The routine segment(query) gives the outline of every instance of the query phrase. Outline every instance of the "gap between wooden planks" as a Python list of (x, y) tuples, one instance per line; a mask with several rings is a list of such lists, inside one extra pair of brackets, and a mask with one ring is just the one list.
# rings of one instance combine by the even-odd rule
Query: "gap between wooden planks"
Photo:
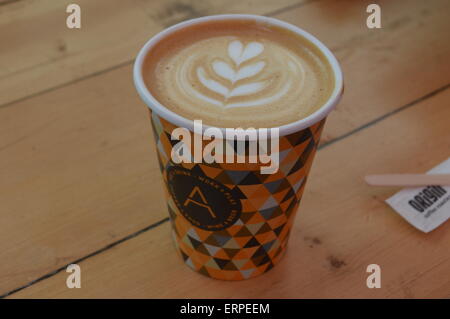
[[(159, 173), (151, 144), (151, 134), (145, 108), (135, 94), (131, 81), (131, 66), (125, 66), (40, 96), (0, 109), (0, 152), (8, 156), (0, 156), (2, 217), (5, 232), (0, 232), (0, 259), (11, 261), (0, 265), (0, 294), (13, 290), (137, 231), (167, 216), (162, 196)], [(448, 83), (448, 59), (438, 59), (448, 53), (448, 42), (437, 28), (448, 25), (443, 8), (444, 2), (434, 2), (435, 7), (413, 6), (413, 12), (398, 5), (392, 8), (391, 14), (385, 21), (392, 26), (382, 37), (360, 25), (362, 5), (342, 1), (347, 16), (334, 20), (322, 15), (337, 11), (333, 1), (321, 1), (303, 6), (279, 17), (303, 26), (311, 31), (317, 30), (326, 41), (335, 48), (345, 70), (347, 86), (344, 100), (328, 121), (324, 135), (327, 141), (347, 133), (413, 100), (430, 92), (438, 92), (441, 84)], [(431, 65), (410, 62), (415, 58), (430, 57)], [(425, 44), (441, 44), (432, 51)], [(426, 9), (428, 13), (422, 17), (412, 19)], [(379, 60), (384, 57), (391, 59), (389, 65)]]
[[(167, 223), (104, 252), (81, 262), (82, 287), (78, 289), (67, 289), (65, 283), (68, 274), (63, 271), (48, 279), (40, 282), (11, 296), (15, 298), (263, 298), (371, 298), (394, 297), (441, 298), (450, 297), (450, 282), (448, 275), (450, 268), (450, 235), (448, 222), (428, 235), (413, 228), (391, 210), (383, 201), (397, 189), (373, 188), (366, 185), (362, 178), (366, 171), (376, 168), (399, 172), (424, 172), (448, 157), (450, 146), (448, 126), (450, 89), (435, 96), (322, 150), (318, 153), (307, 187), (308, 191), (302, 201), (286, 256), (282, 262), (267, 274), (251, 280), (239, 282), (227, 282), (210, 279), (195, 273), (182, 263), (173, 246)], [(382, 273), (382, 289), (368, 289), (366, 285), (366, 266), (373, 263), (380, 265)]]
[[(82, 32), (57, 27), (64, 17), (59, 15), (66, 5), (64, 1), (58, 2), (58, 7), (50, 0), (37, 4), (25, 5), (31, 0), (22, 0), (16, 4), (7, 6), (0, 13), (0, 39), (4, 38), (9, 44), (8, 50), (0, 51), (0, 106), (15, 105), (14, 101), (19, 101), (80, 80), (91, 75), (105, 72), (132, 61), (138, 50), (149, 37), (164, 27), (182, 20), (200, 15), (219, 13), (266, 13), (297, 25), (314, 34), (333, 50), (343, 65), (347, 90), (342, 103), (332, 115), (343, 124), (327, 131), (323, 138), (324, 142), (345, 133), (348, 127), (357, 128), (360, 123), (377, 117), (389, 110), (389, 106), (385, 107), (386, 98), (398, 99), (397, 105), (403, 105), (447, 84), (450, 72), (450, 45), (445, 32), (450, 26), (446, 13), (450, 8), (450, 1), (436, 0), (431, 4), (418, 0), (390, 1), (380, 1), (383, 11), (383, 29), (368, 30), (365, 25), (366, 7), (371, 1), (295, 0), (272, 1), (262, 0), (255, 8), (250, 0), (225, 2), (221, 0), (212, 3), (189, 1), (181, 5), (174, 1), (138, 2), (134, 7), (121, 2), (115, 3), (101, 1), (81, 3), (88, 16), (90, 22)], [(363, 59), (372, 59), (371, 67), (357, 72), (348, 71)], [(344, 105), (355, 102), (365, 104), (363, 112), (351, 113)], [(366, 95), (364, 101), (358, 101), (353, 93)], [(386, 63), (393, 67), (390, 72), (386, 72)], [(384, 78), (381, 82), (379, 71), (383, 73)], [(30, 32), (29, 25), (36, 26)], [(357, 86), (355, 90), (348, 90), (352, 86)], [(2, 20), (6, 28), (1, 28)], [(60, 30), (59, 34), (52, 30)]]
[(132, 60), (141, 46), (153, 35), (164, 28), (180, 21), (206, 15), (222, 13), (242, 13), (265, 14), (302, 4), (306, 0), (258, 0), (258, 6), (251, 0), (180, 1), (172, 0), (145, 1), (141, 0), (122, 1), (118, 0), (81, 0), (77, 1), (81, 8), (82, 28), (77, 30), (67, 29), (65, 22), (67, 16), (66, 8), (72, 1), (66, 0), (62, 1), (46, 0), (37, 1), (21, 0), (16, 2), (0, 7), (0, 41), (8, 44), (0, 49), (0, 105), (6, 104), (51, 88), (67, 83)]

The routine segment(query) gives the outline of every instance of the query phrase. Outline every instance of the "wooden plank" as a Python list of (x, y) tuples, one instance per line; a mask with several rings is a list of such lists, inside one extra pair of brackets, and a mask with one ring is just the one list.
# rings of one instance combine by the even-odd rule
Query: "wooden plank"
[(443, 0), (429, 2), (417, 0), (389, 1), (376, 1), (382, 9), (382, 29), (367, 29), (366, 24), (366, 7), (371, 1), (322, 1), (284, 12), (276, 17), (301, 27), (315, 35), (325, 43), (335, 54), (342, 65), (345, 83), (345, 96), (336, 111), (331, 114), (329, 121), (340, 125), (329, 125), (323, 137), (323, 142), (342, 135), (366, 122), (370, 119), (376, 118), (450, 83), (450, 42), (446, 33), (450, 28), (450, 21), (447, 15), (450, 9), (450, 2)]
[[(212, 280), (189, 270), (174, 251), (167, 223), (80, 263), (82, 280), (82, 289), (68, 289), (65, 284), (68, 274), (63, 271), (50, 278), (14, 294), (12, 298), (78, 298), (82, 297), (119, 298), (280, 298), (349, 297), (353, 298), (410, 297), (420, 297), (439, 298), (450, 297), (450, 282), (448, 278), (450, 267), (450, 253), (448, 246), (450, 239), (449, 222), (427, 235), (416, 230), (391, 210), (383, 201), (398, 189), (373, 188), (366, 185), (362, 178), (366, 173), (375, 171), (412, 172), (424, 172), (448, 157), (450, 148), (448, 130), (450, 90), (446, 90), (438, 95), (411, 107), (320, 151), (315, 162), (291, 238), (287, 254), (279, 265), (265, 275), (248, 281), (230, 282)], [(367, 289), (366, 284), (366, 266), (374, 263), (381, 266), (382, 289)]]
[(0, 6), (10, 4), (17, 1), (19, 0), (0, 0)]
[[(131, 66), (129, 64), (39, 96), (0, 109), (0, 191), (2, 227), (0, 234), (0, 260), (10, 261), (0, 264), (0, 295), (23, 285), (122, 238), (140, 230), (167, 216), (163, 201), (159, 173), (150, 140), (151, 136), (146, 110), (137, 96), (131, 82)], [(409, 49), (413, 40), (401, 40), (394, 51), (408, 55), (402, 59), (410, 61), (413, 67), (400, 61), (396, 56), (389, 56), (393, 63), (385, 63), (379, 60), (379, 51), (366, 49), (391, 43), (399, 31), (398, 39), (406, 34), (400, 26), (380, 38), (351, 27), (361, 13), (346, 7), (348, 17), (338, 25), (334, 19), (323, 19), (324, 10), (333, 5), (332, 1), (319, 1), (304, 6), (291, 16), (282, 16), (297, 23), (309, 18), (311, 29), (317, 29), (329, 45), (337, 47), (341, 38), (344, 49), (352, 37), (361, 42), (361, 47), (354, 45), (348, 56), (340, 56), (346, 75), (347, 82), (346, 97), (338, 111), (329, 118), (324, 135), (326, 140), (340, 136), (411, 101), (424, 91), (423, 86), (432, 91), (448, 79), (448, 59), (440, 59), (441, 69), (437, 73), (438, 65), (431, 63), (432, 73), (428, 72), (425, 64), (412, 63), (410, 56), (417, 58), (416, 51), (399, 49), (405, 45)], [(445, 26), (447, 22), (435, 7), (429, 7), (422, 30), (409, 28), (406, 36), (417, 37), (416, 44), (423, 56), (439, 58), (448, 52), (448, 43), (444, 32), (434, 32), (434, 25)], [(421, 51), (426, 37), (441, 45), (434, 47), (433, 54)], [(411, 74), (422, 86), (417, 87), (409, 81), (400, 81), (403, 74)], [(409, 12), (408, 10), (386, 11), (398, 15)], [(345, 36), (340, 37), (336, 31), (340, 24)], [(442, 11), (444, 3), (436, 0), (435, 5)], [(362, 79), (365, 73), (369, 79), (370, 87)], [(383, 4), (383, 8), (390, 6), (390, 2)], [(372, 98), (380, 104), (373, 105)], [(326, 30), (335, 36), (327, 36)], [(426, 81), (419, 78), (425, 74)], [(302, 12), (307, 9), (305, 17)]]
[(106, 69), (133, 59), (142, 45), (153, 35), (167, 26), (179, 21), (205, 15), (221, 13), (244, 13), (265, 14), (287, 6), (303, 2), (305, 0), (280, 0), (275, 2), (270, 0), (258, 1), (258, 6), (251, 0), (227, 0), (211, 1), (187, 0), (183, 1), (169, 0), (148, 1), (136, 0), (129, 1), (115, 0), (77, 1), (81, 8), (82, 29), (67, 29), (66, 24), (66, 6), (74, 1), (39, 0), (41, 1), (23, 0), (0, 7), (0, 42), (5, 44), (0, 51), (0, 106), (10, 102), (83, 77), (90, 74)]
[[(131, 70), (129, 66), (118, 71), (109, 73), (99, 78), (90, 79), (12, 107), (0, 110), (0, 200), (1, 204), (0, 295), (47, 273), (74, 259), (79, 258), (161, 219), (165, 206), (161, 199), (163, 195), (160, 180), (154, 181), (160, 172), (156, 164), (147, 108), (142, 106), (129, 79)], [(121, 92), (117, 95), (111, 95), (112, 92)]]

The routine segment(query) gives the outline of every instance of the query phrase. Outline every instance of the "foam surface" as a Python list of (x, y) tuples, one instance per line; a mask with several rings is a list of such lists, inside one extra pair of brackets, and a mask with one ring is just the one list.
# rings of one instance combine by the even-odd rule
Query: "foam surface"
[(270, 127), (286, 124), (308, 116), (322, 106), (331, 94), (334, 86), (331, 68), (325, 58), (312, 43), (289, 31), (249, 21), (213, 21), (181, 30), (169, 36), (154, 47), (150, 52), (144, 64), (144, 79), (149, 90), (159, 102), (172, 111), (192, 120), (201, 119), (205, 124), (222, 127)]

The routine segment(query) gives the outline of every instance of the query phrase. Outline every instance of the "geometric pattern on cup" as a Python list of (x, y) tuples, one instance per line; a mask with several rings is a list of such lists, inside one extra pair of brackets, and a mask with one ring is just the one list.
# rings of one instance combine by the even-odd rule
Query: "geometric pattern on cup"
[[(157, 147), (158, 160), (163, 177), (174, 241), (178, 251), (186, 265), (204, 275), (212, 278), (226, 280), (239, 280), (251, 278), (264, 273), (273, 268), (283, 256), (288, 242), (290, 230), (295, 218), (315, 152), (318, 144), (325, 119), (308, 128), (280, 138), (279, 146), (280, 158), (279, 170), (273, 174), (260, 174), (260, 164), (232, 163), (187, 163), (175, 164), (170, 161), (171, 148), (178, 142), (170, 140), (170, 133), (177, 127), (150, 111), (153, 131)], [(232, 224), (221, 230), (207, 230), (197, 227), (182, 214), (169, 190), (167, 171), (174, 166), (180, 166), (191, 171), (197, 176), (203, 176), (217, 181), (231, 191), (234, 197), (241, 202), (242, 209), (239, 218)]]

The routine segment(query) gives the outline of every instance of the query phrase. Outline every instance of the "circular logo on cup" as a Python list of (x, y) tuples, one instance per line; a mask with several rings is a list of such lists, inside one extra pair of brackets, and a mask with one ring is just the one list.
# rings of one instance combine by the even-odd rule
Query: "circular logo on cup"
[(235, 198), (229, 188), (217, 181), (206, 176), (200, 175), (182, 167), (173, 166), (168, 169), (167, 174), (168, 187), (174, 201), (182, 215), (194, 225), (202, 229), (211, 231), (222, 230), (234, 224), (239, 218), (242, 209), (240, 200)]

